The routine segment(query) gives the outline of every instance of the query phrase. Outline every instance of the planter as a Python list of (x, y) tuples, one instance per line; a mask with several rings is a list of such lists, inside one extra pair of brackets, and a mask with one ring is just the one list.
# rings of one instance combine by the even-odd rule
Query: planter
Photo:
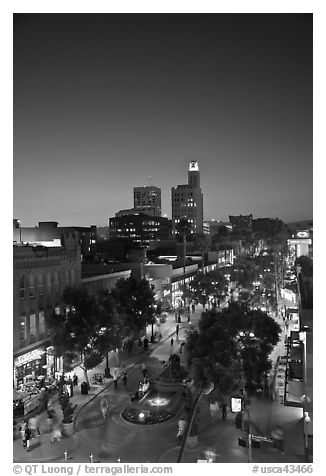
[(72, 436), (74, 432), (74, 422), (64, 423), (62, 421), (62, 431), (63, 435), (68, 436)]
[(188, 436), (187, 441), (186, 447), (192, 449), (197, 447), (198, 443), (198, 435), (194, 435), (196, 436)]

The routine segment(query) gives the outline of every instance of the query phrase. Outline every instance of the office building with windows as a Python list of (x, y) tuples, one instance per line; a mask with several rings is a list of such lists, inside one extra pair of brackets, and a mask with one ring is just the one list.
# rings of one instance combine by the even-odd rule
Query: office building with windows
[(153, 186), (145, 186), (143, 187), (134, 187), (134, 210), (139, 213), (143, 213), (150, 216), (161, 217), (161, 189), (157, 187)]
[(191, 227), (191, 233), (195, 234), (203, 232), (203, 195), (200, 186), (200, 173), (197, 161), (191, 161), (189, 165), (188, 174), (188, 184), (184, 185), (180, 185), (172, 188), (172, 227), (173, 235), (176, 235), (176, 225), (181, 219), (186, 217)]
[(150, 241), (154, 240), (165, 240), (169, 238), (169, 220), (164, 217), (156, 217), (147, 215), (143, 213), (138, 213), (122, 215), (118, 212), (115, 217), (109, 219), (110, 229), (109, 233), (111, 238), (127, 238), (132, 240), (133, 242), (143, 246), (148, 246)]

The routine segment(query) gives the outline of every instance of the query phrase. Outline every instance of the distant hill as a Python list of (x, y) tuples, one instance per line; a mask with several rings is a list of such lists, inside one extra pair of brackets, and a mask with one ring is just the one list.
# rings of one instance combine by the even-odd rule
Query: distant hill
[(297, 221), (289, 223), (287, 223), (287, 226), (292, 230), (305, 230), (313, 228), (313, 219), (309, 219), (307, 220)]

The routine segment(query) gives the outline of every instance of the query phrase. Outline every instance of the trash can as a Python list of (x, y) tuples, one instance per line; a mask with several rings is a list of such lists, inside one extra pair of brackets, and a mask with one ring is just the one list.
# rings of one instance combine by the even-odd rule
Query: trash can
[(88, 393), (88, 386), (87, 382), (83, 382), (82, 384), (81, 382), (81, 394), (83, 395), (87, 395)]

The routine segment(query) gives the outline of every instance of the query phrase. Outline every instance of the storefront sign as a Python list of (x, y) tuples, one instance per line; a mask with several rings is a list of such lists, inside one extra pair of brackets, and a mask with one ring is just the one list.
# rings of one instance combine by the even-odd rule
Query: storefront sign
[(242, 411), (242, 398), (240, 397), (231, 397), (231, 411), (234, 413), (238, 413)]
[(304, 239), (289, 239), (288, 242), (291, 245), (303, 245), (301, 244), (311, 245), (311, 239), (307, 239), (303, 238)]
[(46, 352), (45, 351), (40, 349), (36, 349), (32, 351), (22, 355), (18, 357), (14, 360), (14, 364), (16, 368), (17, 367), (25, 364), (31, 361), (41, 359), (42, 355)]
[(309, 238), (309, 231), (307, 230), (300, 230), (302, 231), (298, 231), (296, 234), (297, 237), (300, 238)]

